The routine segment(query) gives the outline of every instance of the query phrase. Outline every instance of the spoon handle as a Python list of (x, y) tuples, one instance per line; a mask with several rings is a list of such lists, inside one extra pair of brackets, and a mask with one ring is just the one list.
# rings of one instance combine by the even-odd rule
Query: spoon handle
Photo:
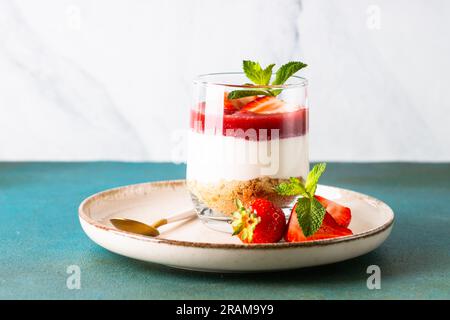
[(169, 223), (185, 219), (190, 218), (196, 216), (196, 212), (192, 209), (181, 213), (175, 214), (166, 218), (167, 222)]
[(161, 219), (157, 221), (152, 224), (152, 227), (157, 228), (160, 226), (170, 223), (189, 218), (194, 217), (196, 214), (197, 213), (193, 210), (189, 210), (184, 212), (172, 215), (166, 218)]

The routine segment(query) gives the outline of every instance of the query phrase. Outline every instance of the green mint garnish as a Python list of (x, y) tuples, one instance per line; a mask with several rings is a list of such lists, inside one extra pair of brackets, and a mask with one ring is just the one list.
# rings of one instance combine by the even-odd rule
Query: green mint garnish
[(264, 69), (262, 69), (262, 68), (258, 62), (248, 61), (250, 60), (244, 60), (243, 63), (243, 68), (244, 72), (249, 80), (258, 85), (268, 85), (270, 82), (272, 74), (272, 70), (275, 65), (276, 64), (271, 64)]
[(274, 81), (273, 80), (272, 85), (280, 85), (284, 84), (287, 80), (297, 72), (303, 68), (305, 68), (307, 65), (301, 62), (295, 61), (286, 64), (279, 68), (279, 69), (276, 73), (276, 77)]
[[(269, 85), (272, 75), (272, 71), (275, 64), (271, 64), (263, 69), (259, 63), (254, 61), (244, 60), (243, 63), (243, 69), (248, 79), (252, 81), (254, 85), (259, 85), (264, 86)], [(282, 85), (292, 76), (301, 69), (306, 67), (307, 65), (298, 61), (292, 61), (280, 67), (276, 73), (275, 79), (270, 85)], [(282, 91), (282, 89), (259, 89), (254, 88), (246, 90), (239, 90), (231, 91), (228, 96), (229, 99), (233, 99), (256, 95), (275, 96), (279, 95)]]
[(281, 195), (286, 196), (295, 196), (300, 195), (309, 198), (309, 194), (307, 192), (305, 187), (301, 181), (297, 178), (293, 177), (291, 177), (289, 182), (281, 183), (277, 186), (275, 188), (276, 192)]
[(317, 199), (313, 198), (299, 198), (297, 201), (296, 212), (298, 221), (300, 225), (304, 235), (307, 237), (314, 235), (321, 226), (326, 212), (325, 208), (322, 205)]
[(299, 224), (302, 229), (304, 235), (307, 237), (311, 236), (321, 227), (326, 211), (322, 205), (314, 196), (320, 176), (322, 175), (326, 168), (326, 163), (319, 163), (310, 171), (304, 184), (300, 179), (294, 178), (290, 178), (289, 182), (282, 183), (275, 187), (276, 192), (284, 196), (301, 196), (296, 203), (296, 211)]
[(326, 168), (326, 164), (324, 163), (318, 163), (320, 164), (316, 164), (308, 174), (305, 185), (306, 190), (310, 197), (313, 197), (316, 191), (317, 186), (319, 179), (325, 170)]
[(249, 96), (265, 95), (266, 96), (273, 96), (275, 95), (271, 92), (267, 90), (261, 90), (253, 89), (251, 90), (235, 90), (230, 92), (227, 97), (229, 99), (234, 99), (241, 98)]

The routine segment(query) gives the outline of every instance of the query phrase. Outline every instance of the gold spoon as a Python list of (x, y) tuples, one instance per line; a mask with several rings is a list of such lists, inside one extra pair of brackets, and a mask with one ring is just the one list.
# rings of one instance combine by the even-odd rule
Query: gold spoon
[(158, 220), (150, 225), (146, 224), (142, 222), (130, 219), (124, 218), (113, 218), (109, 220), (116, 228), (120, 230), (143, 235), (148, 236), (155, 237), (160, 234), (157, 228), (163, 225), (177, 221), (189, 218), (194, 217), (196, 214), (194, 210), (190, 210), (177, 214)]

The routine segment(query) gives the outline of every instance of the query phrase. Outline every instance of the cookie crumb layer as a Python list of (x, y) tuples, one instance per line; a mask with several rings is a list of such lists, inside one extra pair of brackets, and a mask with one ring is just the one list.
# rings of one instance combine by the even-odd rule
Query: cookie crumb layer
[(221, 180), (216, 183), (206, 183), (194, 180), (188, 180), (187, 183), (188, 190), (201, 202), (207, 207), (215, 211), (220, 212), (226, 215), (230, 215), (236, 210), (235, 199), (241, 200), (244, 205), (249, 205), (255, 198), (263, 198), (272, 202), (279, 207), (285, 207), (291, 204), (296, 196), (288, 197), (279, 195), (274, 191), (274, 187), (283, 182), (289, 181), (286, 179), (281, 179), (275, 178), (264, 177), (245, 181), (233, 180)]

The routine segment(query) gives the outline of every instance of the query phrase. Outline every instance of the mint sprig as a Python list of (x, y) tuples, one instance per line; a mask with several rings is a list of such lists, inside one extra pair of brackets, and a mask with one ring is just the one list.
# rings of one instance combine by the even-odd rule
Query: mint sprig
[(315, 165), (308, 175), (305, 184), (299, 178), (290, 178), (289, 182), (282, 183), (275, 187), (277, 193), (284, 196), (302, 196), (297, 199), (296, 206), (297, 219), (305, 237), (311, 236), (321, 227), (326, 211), (322, 204), (314, 197), (317, 187), (318, 182), (320, 177), (326, 169), (326, 163), (320, 163)]
[[(266, 86), (270, 83), (272, 75), (272, 71), (275, 64), (271, 64), (264, 68), (257, 62), (247, 60), (243, 60), (243, 69), (248, 79), (252, 81), (254, 85)], [(276, 73), (275, 79), (270, 85), (282, 85), (292, 76), (301, 69), (306, 67), (308, 65), (298, 61), (292, 61), (280, 67)], [(229, 99), (235, 99), (244, 97), (257, 95), (276, 96), (282, 92), (282, 89), (263, 89), (251, 88), (253, 89), (237, 90), (231, 91), (228, 96)]]

